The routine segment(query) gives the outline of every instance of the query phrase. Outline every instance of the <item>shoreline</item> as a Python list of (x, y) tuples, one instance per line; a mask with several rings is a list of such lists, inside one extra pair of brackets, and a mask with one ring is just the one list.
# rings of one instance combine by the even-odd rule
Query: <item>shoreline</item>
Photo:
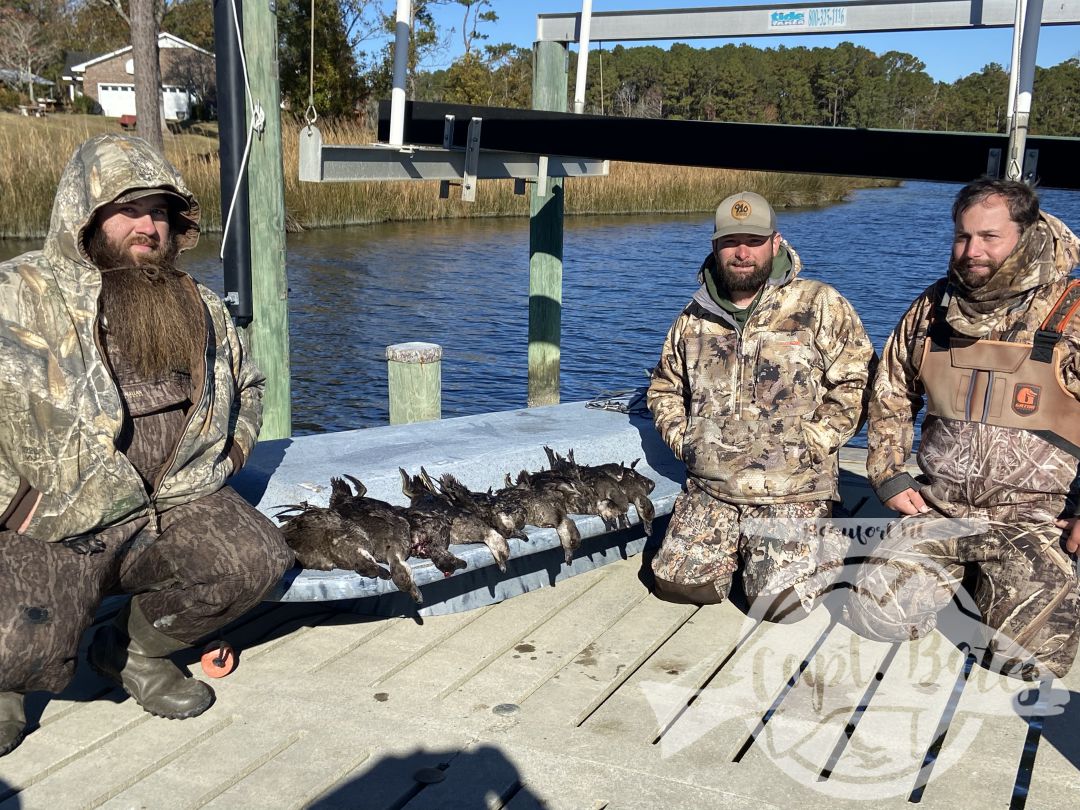
[[(564, 186), (565, 217), (597, 215), (682, 214), (709, 212), (727, 195), (748, 189), (761, 193), (778, 209), (822, 206), (844, 201), (856, 188), (900, 186), (900, 182), (862, 178), (785, 174), (633, 163), (613, 162), (606, 178), (575, 178)], [(439, 200), (437, 181), (301, 184), (296, 169), (298, 158), (298, 129), (285, 125), (282, 129), (286, 233), (400, 222), (499, 217), (528, 217), (529, 196), (513, 194), (513, 180), (484, 180), (475, 203), (464, 203), (459, 199)], [(59, 115), (41, 120), (0, 113), (0, 239), (37, 240), (46, 235), (59, 175), (78, 143), (93, 135), (117, 131), (116, 121), (98, 116)], [(166, 135), (166, 152), (202, 205), (204, 234), (221, 232), (221, 196), (215, 124), (201, 124), (188, 133)], [(327, 143), (363, 143), (373, 141), (373, 133), (347, 123), (327, 128)]]

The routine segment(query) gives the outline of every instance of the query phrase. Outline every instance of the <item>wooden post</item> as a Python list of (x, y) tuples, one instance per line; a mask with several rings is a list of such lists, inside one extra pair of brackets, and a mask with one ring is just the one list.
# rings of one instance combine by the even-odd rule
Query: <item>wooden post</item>
[[(559, 403), (563, 234), (563, 181), (549, 178), (543, 188), (544, 194), (539, 194), (537, 184), (533, 184), (530, 196), (530, 271), (529, 294), (528, 403), (530, 407)], [(563, 112), (567, 111), (568, 56), (566, 43), (541, 41), (534, 44), (533, 109)]]
[(279, 81), (278, 77), (276, 7), (274, 0), (248, 0), (243, 5), (244, 48), (252, 97), (265, 113), (264, 130), (254, 137), (246, 173), (250, 200), (259, 202), (250, 206), (253, 323), (246, 330), (255, 360), (267, 379), (263, 400), (264, 411), (260, 439), (285, 438), (291, 436), (291, 416), (287, 281), (285, 263), (284, 188), (282, 158)]
[(408, 342), (387, 346), (386, 353), (388, 368), (389, 417), (391, 425), (441, 419), (441, 363), (442, 349), (440, 345), (423, 342)]

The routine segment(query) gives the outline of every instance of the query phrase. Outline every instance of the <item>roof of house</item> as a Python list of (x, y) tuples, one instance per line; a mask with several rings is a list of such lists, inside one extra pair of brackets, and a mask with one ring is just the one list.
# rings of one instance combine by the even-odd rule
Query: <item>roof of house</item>
[[(160, 32), (158, 36), (158, 48), (187, 48), (212, 57), (212, 53), (194, 44), (166, 32)], [(88, 67), (108, 60), (132, 50), (132, 46), (128, 45), (119, 49), (87, 59), (79, 64), (70, 65), (70, 74), (83, 73)]]
[[(26, 82), (26, 72), (13, 69), (0, 69), (0, 82), (11, 85), (18, 85)], [(51, 86), (55, 84), (54, 82), (35, 74), (31, 74), (34, 85)]]

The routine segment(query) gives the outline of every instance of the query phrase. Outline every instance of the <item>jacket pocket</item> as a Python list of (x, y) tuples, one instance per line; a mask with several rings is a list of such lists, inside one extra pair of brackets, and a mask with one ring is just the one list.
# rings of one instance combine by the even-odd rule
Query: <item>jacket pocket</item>
[(811, 332), (800, 330), (789, 332), (772, 332), (761, 335), (757, 349), (753, 373), (753, 391), (754, 403), (761, 413), (780, 417), (808, 414), (817, 408), (821, 361)]
[(714, 482), (712, 488), (737, 499), (772, 498), (816, 493), (833, 486), (808, 447), (803, 431), (802, 416), (794, 415), (751, 420), (691, 418), (684, 440), (683, 456), (688, 470), (692, 475)]

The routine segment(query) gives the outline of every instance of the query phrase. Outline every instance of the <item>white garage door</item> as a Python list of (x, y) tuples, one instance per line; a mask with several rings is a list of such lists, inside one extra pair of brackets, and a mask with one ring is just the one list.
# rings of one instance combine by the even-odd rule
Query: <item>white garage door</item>
[[(98, 83), (98, 101), (105, 116), (117, 118), (124, 115), (136, 115), (134, 84), (112, 84)], [(189, 117), (191, 104), (190, 95), (182, 88), (166, 85), (163, 89), (164, 111), (166, 120), (183, 120)]]
[(105, 116), (117, 118), (123, 115), (136, 115), (134, 84), (114, 84), (98, 83), (98, 101)]

